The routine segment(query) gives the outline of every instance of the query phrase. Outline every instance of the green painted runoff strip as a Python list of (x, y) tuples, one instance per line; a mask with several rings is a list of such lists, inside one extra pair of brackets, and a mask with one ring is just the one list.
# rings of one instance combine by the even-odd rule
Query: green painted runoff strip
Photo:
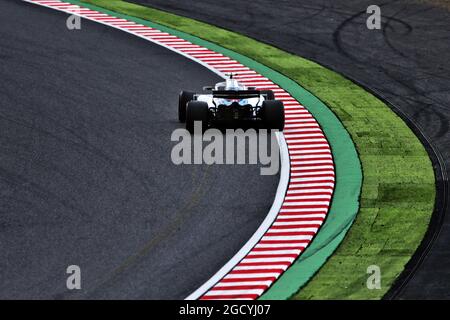
[[(98, 11), (108, 11), (97, 6), (85, 5), (87, 1), (113, 11), (109, 13), (170, 32), (182, 38), (228, 55), (268, 77), (287, 90), (311, 111), (323, 128), (332, 147), (336, 164), (337, 176), (336, 190), (328, 218), (313, 242), (294, 265), (272, 287), (262, 298), (283, 299), (291, 296), (296, 299), (339, 299), (354, 298), (358, 299), (381, 298), (401, 271), (422, 240), (433, 209), (435, 192), (434, 177), (431, 163), (425, 150), (409, 128), (383, 102), (342, 76), (313, 62), (236, 33), (194, 20), (162, 11), (117, 0), (84, 0), (82, 4)], [(382, 290), (368, 290), (366, 283), (368, 266), (373, 264), (380, 266), (382, 273)], [(356, 146), (364, 173), (364, 178), (361, 190), (361, 171), (360, 164), (352, 142), (342, 123), (348, 131)], [(361, 192), (359, 214), (354, 222), (358, 206), (358, 196)], [(339, 246), (350, 226), (352, 227)], [(68, 1), (79, 5), (79, 1)], [(299, 288), (303, 289), (293, 297)]]
[(168, 27), (134, 17), (105, 10), (105, 9), (71, 0), (69, 2), (78, 4), (122, 18), (137, 22), (172, 34), (189, 41), (225, 55), (245, 65), (271, 80), (287, 91), (296, 99), (302, 103), (314, 116), (322, 128), (331, 146), (336, 170), (336, 184), (331, 207), (326, 220), (311, 244), (287, 272), (264, 294), (263, 299), (287, 299), (298, 291), (317, 271), (325, 262), (327, 258), (331, 255), (342, 240), (353, 222), (358, 211), (359, 204), (358, 199), (361, 186), (362, 176), (360, 164), (355, 147), (348, 133), (342, 124), (326, 105), (309, 92), (295, 82), (274, 70), (238, 53), (202, 39)]

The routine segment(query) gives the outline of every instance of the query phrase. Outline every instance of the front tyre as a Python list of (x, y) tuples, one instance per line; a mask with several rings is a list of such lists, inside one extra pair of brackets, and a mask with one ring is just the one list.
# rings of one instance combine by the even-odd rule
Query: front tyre
[(186, 120), (186, 113), (187, 103), (192, 100), (193, 100), (194, 96), (195, 93), (186, 91), (181, 91), (179, 95), (178, 115), (179, 121), (180, 123), (184, 123)]
[(202, 129), (202, 133), (207, 129), (208, 125), (209, 112), (208, 103), (201, 101), (191, 101), (187, 103), (186, 116), (186, 128), (192, 135), (194, 132), (194, 125), (197, 121), (201, 123)]
[(283, 102), (278, 100), (269, 100), (263, 101), (262, 108), (262, 118), (264, 125), (267, 129), (276, 129), (280, 131), (284, 129), (285, 118), (284, 107)]

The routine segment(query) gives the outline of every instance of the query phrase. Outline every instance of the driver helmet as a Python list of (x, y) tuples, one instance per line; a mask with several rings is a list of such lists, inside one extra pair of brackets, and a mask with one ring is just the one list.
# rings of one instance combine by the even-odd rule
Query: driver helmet
[(228, 80), (227, 78), (226, 82), (225, 90), (231, 90), (235, 91), (242, 90), (243, 88), (243, 87), (238, 81), (233, 78), (233, 74), (230, 74)]

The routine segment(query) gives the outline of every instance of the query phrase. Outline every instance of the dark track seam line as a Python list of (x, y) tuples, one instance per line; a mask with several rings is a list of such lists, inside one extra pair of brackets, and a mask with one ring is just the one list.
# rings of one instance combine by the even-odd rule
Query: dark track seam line
[[(396, 279), (391, 287), (382, 299), (385, 300), (392, 300), (397, 299), (410, 280), (414, 278), (415, 273), (428, 255), (441, 231), (446, 212), (450, 211), (448, 195), (449, 191), (448, 182), (448, 177), (446, 165), (440, 152), (427, 137), (419, 125), (398, 107), (389, 99), (383, 96), (378, 90), (371, 88), (365, 83), (350, 76), (342, 73), (327, 65), (326, 67), (342, 76), (353, 83), (359, 86), (379, 99), (389, 106), (391, 110), (403, 120), (418, 138), (426, 150), (431, 160), (434, 170), (436, 186), (436, 195), (434, 209), (425, 236), (400, 275)], [(317, 61), (316, 63), (323, 65)]]
[(378, 90), (371, 88), (366, 84), (347, 75), (340, 74), (349, 80), (363, 88), (375, 96), (386, 104), (403, 120), (419, 139), (424, 146), (432, 162), (435, 174), (436, 190), (435, 206), (425, 235), (420, 244), (400, 275), (396, 279), (386, 294), (381, 298), (384, 300), (392, 300), (397, 299), (409, 282), (414, 278), (415, 274), (429, 253), (441, 231), (445, 215), (449, 209), (448, 192), (448, 176), (445, 163), (440, 152), (427, 137), (419, 125), (389, 99), (383, 96)]
[(424, 146), (428, 153), (433, 164), (435, 173), (436, 191), (435, 205), (427, 231), (421, 243), (405, 267), (401, 274), (397, 278), (387, 293), (382, 298), (388, 300), (399, 299), (400, 295), (408, 284), (414, 277), (416, 272), (422, 264), (430, 252), (440, 234), (444, 220), (445, 214), (450, 210), (449, 205), (449, 200), (448, 177), (446, 165), (440, 152), (427, 137), (420, 126), (413, 121), (407, 114), (402, 111), (389, 100), (381, 96), (377, 91), (373, 90), (374, 94), (389, 105), (397, 115), (399, 115), (417, 136)]
[[(374, 88), (370, 88), (367, 84), (352, 77), (337, 71), (333, 68), (326, 66), (330, 69), (342, 75), (350, 81), (363, 88), (375, 96), (389, 106), (391, 110), (399, 116), (408, 126), (418, 138), (421, 142), (426, 150), (432, 162), (434, 170), (436, 186), (436, 193), (434, 209), (426, 233), (420, 244), (406, 265), (404, 269), (396, 279), (382, 299), (387, 300), (399, 299), (400, 295), (409, 282), (414, 278), (416, 272), (430, 252), (438, 237), (441, 231), (446, 211), (450, 210), (448, 198), (448, 177), (445, 163), (440, 152), (427, 137), (420, 126), (410, 117), (398, 107), (389, 99), (383, 96), (379, 91)], [(353, 59), (341, 46), (338, 37), (339, 31), (349, 22), (366, 12), (362, 11), (345, 20), (337, 29), (333, 35), (335, 45), (340, 52), (351, 59)], [(387, 2), (380, 5), (380, 7), (391, 4), (393, 2)], [(389, 17), (388, 22), (395, 17)]]

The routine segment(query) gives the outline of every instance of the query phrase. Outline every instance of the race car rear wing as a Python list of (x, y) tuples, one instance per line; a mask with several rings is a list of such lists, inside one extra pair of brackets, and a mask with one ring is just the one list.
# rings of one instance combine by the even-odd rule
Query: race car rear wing
[(240, 90), (236, 91), (232, 90), (212, 90), (212, 93), (214, 98), (233, 99), (244, 99), (255, 98), (259, 98), (259, 97), (261, 93), (259, 90)]

